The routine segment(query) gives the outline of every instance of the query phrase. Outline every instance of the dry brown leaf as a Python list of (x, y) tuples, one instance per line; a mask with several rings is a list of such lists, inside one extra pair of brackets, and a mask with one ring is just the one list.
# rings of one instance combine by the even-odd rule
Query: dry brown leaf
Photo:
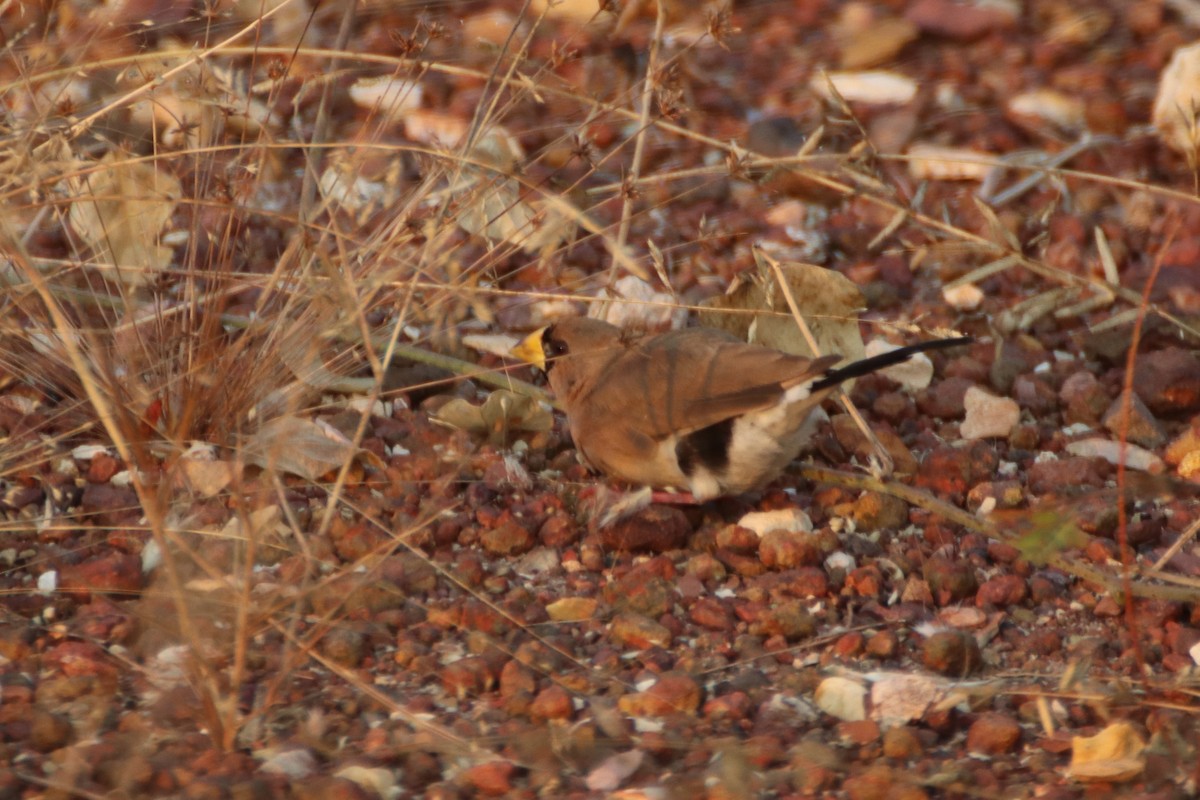
[(253, 137), (268, 128), (278, 129), (283, 120), (263, 98), (278, 89), (272, 80), (260, 86), (251, 86), (247, 71), (215, 60), (197, 63), (192, 46), (186, 42), (166, 39), (155, 53), (139, 60), (137, 68), (126, 71), (116, 85), (118, 96), (140, 89), (149, 83), (157, 83), (152, 92), (141, 94), (128, 105), (128, 121), (141, 136), (153, 140), (157, 148), (177, 149), (206, 147), (215, 144), (226, 131)]
[(644, 758), (644, 752), (640, 750), (631, 750), (611, 756), (590, 772), (586, 779), (586, 785), (592, 791), (607, 792), (615, 790), (637, 771)]
[(180, 459), (177, 465), (182, 479), (189, 490), (204, 498), (214, 497), (230, 485), (236, 476), (237, 469), (234, 463), (228, 461), (184, 457)]
[(476, 184), (476, 190), (466, 200), (464, 207), (457, 219), (458, 225), (471, 234), (491, 241), (505, 241), (520, 245), (533, 231), (532, 226), (535, 214), (530, 205), (519, 198), (520, 188), (516, 180), (502, 178), (485, 185)]
[(1069, 777), (1079, 781), (1127, 781), (1135, 778), (1143, 772), (1146, 763), (1142, 755), (1146, 743), (1133, 726), (1125, 722), (1117, 722), (1109, 726), (1093, 737), (1073, 737), (1072, 742), (1072, 758), (1068, 773)]
[(413, 141), (445, 148), (456, 148), (465, 138), (470, 126), (470, 121), (461, 115), (430, 109), (415, 109), (406, 114), (404, 118), (404, 135)]
[(510, 11), (502, 8), (489, 8), (480, 11), (464, 18), (462, 22), (462, 34), (465, 42), (485, 44), (492, 46), (501, 46), (516, 32), (519, 37), (528, 36), (528, 27), (523, 23)]
[(577, 24), (600, 23), (609, 23), (612, 19), (612, 15), (606, 11), (601, 12), (601, 4), (596, 0), (533, 0), (530, 5), (530, 12), (535, 15), (545, 14), (548, 18), (568, 20)]
[[(45, 198), (48, 191), (59, 193), (64, 189), (63, 176), (77, 173), (86, 163), (76, 158), (65, 136), (56, 132), (34, 147), (9, 146), (0, 149), (0, 190), (7, 198), (7, 202), (0, 202), (0, 223), (7, 232), (35, 231), (39, 225), (37, 221), (46, 210)], [(0, 268), (0, 286), (17, 285), (23, 282), (15, 263), (6, 258)], [(25, 336), (17, 332), (30, 322), (17, 322), (16, 315), (3, 315), (4, 333), (17, 333), (19, 338)], [(32, 334), (27, 337), (30, 344), (43, 352), (47, 349), (40, 334)], [(16, 119), (10, 107), (8, 113), (9, 119)], [(47, 338), (58, 339), (57, 334), (49, 334)]]
[(247, 463), (315, 480), (326, 473), (337, 468), (358, 454), (349, 439), (330, 426), (292, 416), (282, 416), (267, 422), (245, 443), (244, 456)]
[(922, 719), (930, 707), (946, 695), (945, 687), (938, 680), (928, 676), (912, 674), (888, 673), (872, 683), (871, 692), (872, 716), (885, 728), (903, 725), (913, 720)]
[(478, 352), (503, 357), (510, 357), (512, 349), (519, 344), (521, 338), (507, 334), (466, 334), (461, 339), (462, 345)]
[(174, 149), (205, 147), (214, 144), (223, 130), (224, 118), (218, 106), (222, 94), (219, 84), (207, 68), (197, 63), (187, 63), (193, 56), (190, 47), (180, 42), (168, 40), (162, 44), (158, 51), (139, 61), (136, 69), (131, 69), (122, 74), (115, 88), (119, 94), (139, 89), (149, 83), (159, 83), (152, 91), (141, 95), (128, 105), (130, 122), (140, 134), (156, 142), (156, 146)]
[(486, 239), (491, 243), (501, 241), (518, 246), (526, 252), (533, 254), (558, 245), (574, 234), (575, 225), (552, 209), (536, 201), (526, 201), (520, 197), (520, 184), (514, 179), (502, 178), (480, 186), (466, 201), (456, 221), (468, 233)]
[(215, 102), (176, 89), (173, 81), (147, 98), (131, 104), (131, 119), (149, 131), (157, 131), (156, 140), (167, 149), (201, 148), (211, 146), (218, 138), (223, 120)]
[(306, 327), (300, 327), (284, 340), (278, 350), (280, 358), (301, 384), (314, 390), (350, 394), (370, 392), (374, 387), (374, 379), (340, 374), (329, 368), (323, 360), (320, 347), (321, 340), (315, 328), (306, 336)]
[(1162, 72), (1153, 109), (1152, 120), (1164, 142), (1188, 158), (1194, 158), (1200, 142), (1200, 130), (1197, 125), (1197, 111), (1200, 107), (1200, 43), (1194, 43), (1177, 49), (1167, 67)]
[(512, 172), (526, 159), (526, 155), (517, 138), (502, 126), (493, 126), (473, 143), (470, 152), (470, 158), (475, 161), (488, 164), (503, 172)]
[[(791, 315), (785, 294), (776, 284), (773, 271), (764, 266), (757, 273), (748, 271), (739, 275), (725, 295), (705, 302), (713, 310), (698, 312), (701, 324), (726, 330), (747, 341), (772, 347), (795, 355), (812, 356), (813, 352)], [(792, 296), (823, 354), (839, 354), (849, 361), (863, 357), (864, 345), (858, 325), (858, 313), (867, 303), (858, 287), (838, 272), (812, 265), (786, 262), (780, 264)], [(758, 314), (724, 313), (728, 310), (779, 312)]]
[(409, 112), (420, 108), (423, 96), (423, 88), (419, 83), (407, 79), (385, 75), (358, 78), (348, 89), (349, 97), (355, 105), (379, 115), (385, 121), (394, 123), (402, 121)]
[(648, 331), (679, 329), (686, 324), (687, 312), (674, 295), (656, 290), (651, 284), (634, 275), (629, 275), (618, 279), (613, 285), (609, 294), (615, 298), (610, 302), (593, 303), (589, 309), (589, 316), (602, 319), (622, 329)]
[(156, 273), (168, 267), (172, 259), (172, 248), (159, 244), (159, 233), (173, 213), (181, 192), (180, 182), (174, 175), (159, 169), (152, 163), (130, 161), (125, 154), (112, 152), (99, 161), (100, 169), (72, 179), (72, 192), (76, 197), (69, 210), (69, 223), (95, 252), (98, 259), (115, 265), (120, 281), (135, 287), (151, 280)]
[(305, 46), (318, 46), (321, 35), (321, 26), (314, 23), (314, 3), (309, 0), (235, 0), (227, 5), (241, 20), (248, 22), (270, 17), (262, 34), (263, 44), (279, 44), (303, 50)]
[[(31, 151), (14, 148), (0, 149), (0, 186), (6, 190), (25, 190), (36, 196), (49, 187), (59, 183), (63, 175), (75, 173), (86, 163), (76, 158), (66, 137), (60, 134), (53, 134)], [(15, 221), (37, 212), (40, 205), (8, 202), (2, 205), (2, 212), (6, 218), (13, 217), (12, 221), (16, 230), (23, 230), (26, 224)]]
[(507, 442), (510, 432), (522, 431), (537, 432), (549, 430), (554, 422), (551, 413), (532, 398), (504, 390), (496, 390), (490, 394), (482, 405), (476, 406), (461, 398), (454, 398), (433, 413), (433, 419), (439, 423), (485, 437), (493, 444), (503, 444)]
[(469, 159), (479, 164), (489, 165), (491, 169), (480, 166), (463, 167), (463, 178), (450, 189), (459, 198), (460, 208), (456, 221), (465, 231), (494, 243), (500, 241), (517, 246), (532, 254), (554, 247), (574, 235), (576, 224), (551, 206), (538, 200), (527, 200), (522, 197), (522, 186), (518, 180), (507, 176), (516, 170), (525, 157), (518, 142), (503, 128), (497, 127), (480, 137), (470, 150)]
[(231, 539), (239, 539), (262, 536), (271, 533), (280, 534), (285, 533), (287, 529), (282, 520), (282, 512), (278, 505), (267, 505), (251, 511), (244, 519), (242, 515), (234, 515), (226, 522), (221, 531), (222, 538)]
[(264, 97), (271, 98), (278, 88), (274, 81), (250, 87), (248, 77), (244, 72), (211, 60), (207, 65), (214, 83), (209, 90), (215, 97), (227, 131), (239, 135), (257, 135), (265, 129), (279, 129), (283, 123), (283, 117), (272, 109)]
[(840, 66), (845, 70), (857, 70), (866, 69), (887, 63), (895, 58), (905, 46), (916, 39), (921, 33), (916, 25), (901, 17), (890, 17), (876, 20), (860, 29), (847, 33), (841, 37), (840, 46), (841, 51)]

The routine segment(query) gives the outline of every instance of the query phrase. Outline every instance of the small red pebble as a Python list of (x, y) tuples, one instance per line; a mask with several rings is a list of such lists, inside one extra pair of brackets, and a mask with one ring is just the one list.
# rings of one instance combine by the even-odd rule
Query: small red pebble
[(467, 784), (475, 788), (480, 793), (487, 796), (500, 796), (508, 794), (512, 789), (512, 779), (517, 767), (510, 761), (496, 760), (471, 767), (463, 773), (463, 778)]

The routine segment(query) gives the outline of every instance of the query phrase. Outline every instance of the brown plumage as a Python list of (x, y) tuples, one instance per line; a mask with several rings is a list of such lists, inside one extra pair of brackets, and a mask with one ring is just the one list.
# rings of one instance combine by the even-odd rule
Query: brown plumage
[(967, 343), (969, 339), (943, 339), (903, 348), (832, 370), (841, 357), (833, 355), (812, 359), (742, 342), (725, 332), (697, 327), (658, 335), (632, 337), (606, 322), (585, 318), (566, 318), (532, 334), (513, 351), (515, 355), (545, 370), (552, 390), (564, 408), (574, 443), (587, 464), (613, 477), (636, 484), (689, 490), (698, 501), (743, 492), (765, 485), (780, 474), (810, 440), (815, 424), (812, 412), (840, 382), (900, 362), (919, 351)]

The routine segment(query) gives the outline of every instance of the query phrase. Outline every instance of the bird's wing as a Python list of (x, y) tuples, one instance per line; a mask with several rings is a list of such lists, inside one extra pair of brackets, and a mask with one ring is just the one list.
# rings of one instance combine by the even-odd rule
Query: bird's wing
[(706, 329), (689, 329), (653, 338), (632, 347), (606, 367), (585, 400), (582, 416), (658, 441), (697, 430), (747, 412), (775, 404), (787, 387), (821, 374), (839, 358), (833, 357), (813, 360), (747, 344), (723, 332)]
[(826, 356), (811, 362), (799, 372), (792, 369), (784, 379), (767, 383), (745, 386), (724, 393), (698, 397), (689, 404), (688, 412), (699, 424), (694, 427), (703, 427), (728, 418), (767, 407), (775, 404), (788, 388), (819, 377), (834, 363), (841, 360), (841, 356)]
[(685, 486), (685, 480), (674, 457), (674, 449), (667, 437), (656, 436), (646, 423), (643, 416), (632, 411), (631, 397), (607, 391), (591, 392), (581, 403), (581, 407), (568, 418), (573, 440), (587, 463), (597, 469), (630, 482), (656, 486)]

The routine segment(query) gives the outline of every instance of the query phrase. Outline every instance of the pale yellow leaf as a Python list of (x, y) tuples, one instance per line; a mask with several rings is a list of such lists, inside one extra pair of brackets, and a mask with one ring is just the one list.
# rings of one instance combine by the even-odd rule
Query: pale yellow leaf
[(1073, 737), (1072, 742), (1072, 758), (1068, 773), (1071, 778), (1081, 781), (1126, 781), (1134, 779), (1142, 773), (1145, 767), (1145, 760), (1142, 755), (1146, 745), (1141, 736), (1130, 723), (1118, 722), (1110, 725), (1093, 737)]
[(181, 192), (180, 182), (176, 177), (150, 163), (134, 161), (124, 154), (110, 153), (98, 162), (99, 169), (85, 172), (71, 181), (74, 198), (68, 216), (71, 226), (95, 252), (98, 260), (116, 265), (118, 278), (130, 286), (137, 286), (153, 279), (155, 273), (168, 267), (172, 259), (172, 249), (159, 244), (161, 231), (173, 213)]
[(330, 427), (292, 416), (284, 416), (266, 422), (246, 443), (243, 456), (248, 463), (314, 480), (331, 470), (339, 468), (349, 459), (357, 455), (350, 441)]

